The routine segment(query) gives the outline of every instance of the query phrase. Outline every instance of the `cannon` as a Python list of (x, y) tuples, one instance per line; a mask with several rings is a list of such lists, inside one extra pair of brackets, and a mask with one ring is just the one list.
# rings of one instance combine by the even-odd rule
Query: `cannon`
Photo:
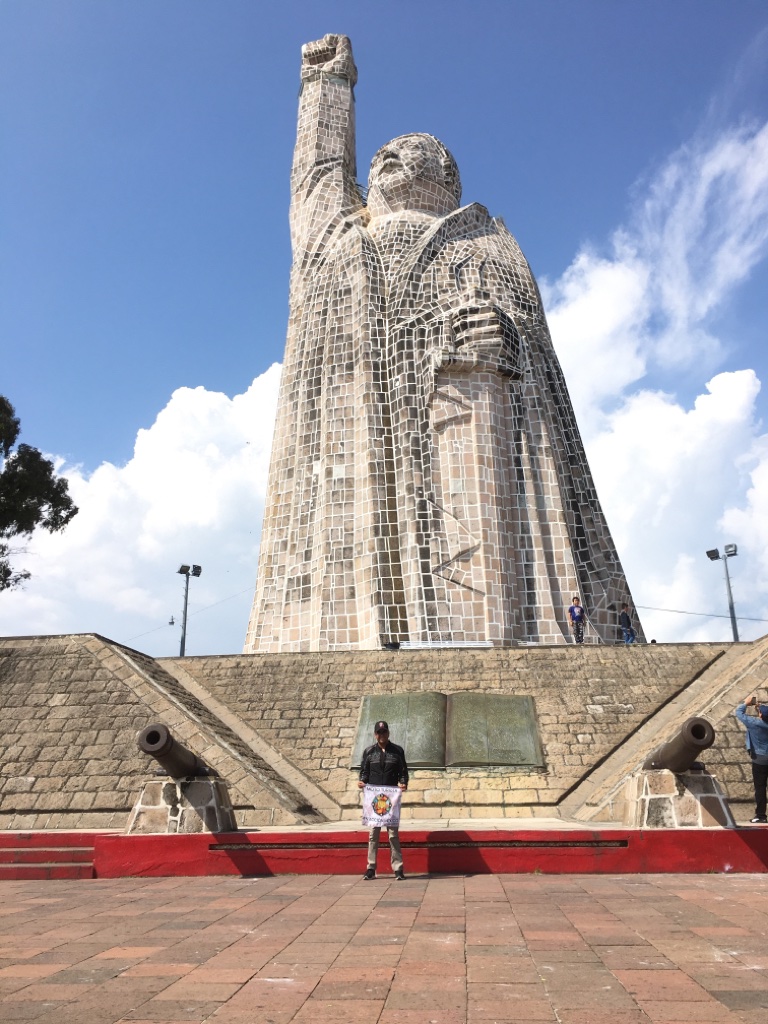
[(683, 723), (677, 733), (672, 739), (656, 748), (648, 757), (643, 765), (643, 770), (668, 770), (674, 773), (682, 773), (696, 766), (697, 757), (713, 744), (715, 739), (715, 731), (711, 723), (701, 717), (692, 717)]
[(174, 738), (169, 728), (161, 723), (152, 723), (137, 733), (137, 744), (141, 752), (153, 756), (165, 773), (175, 779), (211, 774), (210, 770), (199, 757)]

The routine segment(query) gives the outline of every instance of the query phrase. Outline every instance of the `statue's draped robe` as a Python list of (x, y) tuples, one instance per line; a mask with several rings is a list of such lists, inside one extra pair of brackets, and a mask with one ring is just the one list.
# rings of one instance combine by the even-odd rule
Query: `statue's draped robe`
[(294, 190), (295, 245), (290, 317), (260, 554), (258, 584), (245, 650), (273, 651), (372, 648), (395, 642), (563, 642), (568, 635), (567, 610), (573, 594), (580, 594), (589, 616), (588, 638), (615, 639), (618, 607), (630, 594), (596, 494), (561, 371), (550, 339), (536, 283), (516, 242), (502, 222), (474, 203), (439, 218), (409, 211), (368, 222), (346, 160), (301, 179), (309, 184)]

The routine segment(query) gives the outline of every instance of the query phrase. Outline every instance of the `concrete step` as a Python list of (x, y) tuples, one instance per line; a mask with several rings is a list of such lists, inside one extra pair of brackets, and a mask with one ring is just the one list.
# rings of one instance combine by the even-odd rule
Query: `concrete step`
[(90, 879), (94, 877), (94, 833), (64, 832), (40, 832), (18, 832), (0, 833), (0, 880)]
[(32, 864), (26, 863), (0, 864), (0, 881), (28, 881), (62, 879), (91, 879), (95, 877), (93, 863), (68, 863), (52, 860)]
[(50, 862), (73, 864), (91, 864), (93, 860), (94, 846), (72, 847), (61, 846), (31, 847), (9, 847), (5, 846), (0, 849), (0, 866), (12, 864), (20, 865), (39, 864)]
[(48, 849), (81, 848), (92, 848), (94, 836), (103, 833), (110, 833), (114, 830), (108, 830), (60, 831), (56, 830), (14, 831), (0, 832), (0, 850), (11, 848), (18, 849), (44, 848)]

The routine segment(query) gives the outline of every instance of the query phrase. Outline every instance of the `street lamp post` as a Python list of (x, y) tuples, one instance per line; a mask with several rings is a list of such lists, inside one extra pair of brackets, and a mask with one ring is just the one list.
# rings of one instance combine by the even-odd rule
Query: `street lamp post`
[(728, 567), (728, 558), (736, 556), (738, 553), (737, 544), (725, 544), (723, 556), (717, 548), (709, 550), (706, 553), (710, 560), (722, 560), (724, 564), (724, 569), (726, 586), (732, 630), (733, 638), (734, 642), (739, 642), (739, 637)]
[(183, 612), (180, 648), (180, 657), (185, 657), (185, 651), (187, 623), (188, 596), (190, 575), (194, 577), (199, 577), (202, 571), (201, 566), (197, 565), (190, 566), (186, 564), (182, 564), (177, 572), (185, 576), (185, 582)]

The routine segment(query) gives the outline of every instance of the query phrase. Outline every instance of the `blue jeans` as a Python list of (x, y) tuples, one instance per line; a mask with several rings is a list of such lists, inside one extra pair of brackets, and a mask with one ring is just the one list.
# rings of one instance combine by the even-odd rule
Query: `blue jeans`
[(636, 638), (636, 633), (632, 627), (627, 628), (625, 627), (621, 627), (625, 644), (630, 644), (635, 642)]

